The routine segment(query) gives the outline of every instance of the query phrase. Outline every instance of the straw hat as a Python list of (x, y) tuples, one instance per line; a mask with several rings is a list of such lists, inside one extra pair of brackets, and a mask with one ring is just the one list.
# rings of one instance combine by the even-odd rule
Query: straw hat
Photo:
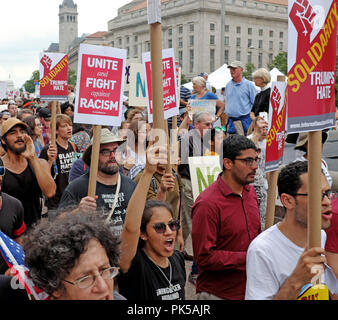
[(3, 121), (1, 132), (2, 137), (4, 137), (8, 131), (12, 129), (14, 127), (19, 125), (20, 126), (24, 128), (28, 128), (28, 125), (24, 122), (23, 122), (18, 119), (14, 117), (13, 117), (11, 118), (10, 118), (4, 122)]

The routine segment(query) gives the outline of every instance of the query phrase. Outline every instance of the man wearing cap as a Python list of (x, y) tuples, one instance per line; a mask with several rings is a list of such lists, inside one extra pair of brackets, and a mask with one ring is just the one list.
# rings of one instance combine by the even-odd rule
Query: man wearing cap
[(226, 106), (225, 112), (228, 117), (228, 121), (227, 126), (228, 128), (227, 133), (232, 134), (236, 133), (247, 136), (246, 135), (251, 122), (250, 114), (255, 97), (257, 92), (253, 83), (243, 77), (243, 72), (244, 68), (243, 64), (239, 61), (232, 61), (228, 66), (232, 79), (225, 87), (225, 94)]
[(42, 134), (44, 141), (44, 145), (48, 144), (51, 138), (51, 111), (46, 107), (44, 107), (39, 110), (38, 115), (40, 119), (40, 121), (43, 127), (42, 130)]
[(50, 170), (47, 161), (38, 158), (36, 154), (34, 144), (32, 140), (26, 132), (27, 126), (25, 123), (15, 118), (11, 118), (3, 123), (1, 142), (4, 149), (7, 152), (2, 159), (6, 170), (3, 181), (3, 186), (2, 190), (7, 193), (20, 200), (24, 208), (24, 220), (28, 229), (41, 218), (42, 205), (41, 204), (41, 198), (43, 193), (48, 198), (54, 196), (56, 190), (56, 186), (53, 179), (50, 174)]
[[(104, 128), (101, 132), (100, 146), (97, 177), (96, 190), (96, 194), (95, 198), (88, 196), (89, 172), (74, 180), (68, 185), (63, 194), (59, 205), (58, 212), (61, 213), (66, 211), (89, 210), (99, 210), (105, 219), (110, 217), (114, 222), (114, 234), (120, 235), (125, 217), (127, 206), (133, 192), (136, 186), (135, 182), (129, 178), (119, 173), (119, 166), (117, 162), (117, 157), (120, 156), (118, 148), (125, 140), (115, 135), (108, 129)], [(83, 160), (86, 165), (90, 167), (92, 148), (91, 144), (83, 154)], [(115, 197), (117, 198), (114, 204)]]

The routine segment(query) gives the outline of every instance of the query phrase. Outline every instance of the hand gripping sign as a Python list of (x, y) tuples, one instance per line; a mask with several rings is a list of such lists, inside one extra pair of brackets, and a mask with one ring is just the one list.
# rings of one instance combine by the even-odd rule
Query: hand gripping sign
[(40, 53), (40, 95), (41, 99), (49, 101), (53, 100), (56, 101), (66, 101), (68, 94), (68, 55), (61, 53)]
[(121, 125), (122, 113), (124, 75), (126, 55), (126, 50), (113, 48), (112, 47), (80, 44), (77, 81), (76, 100), (74, 116), (74, 122), (98, 125), (105, 125), (117, 126)]
[(336, 39), (338, 15), (336, 0), (289, 0), (289, 18), (288, 73), (288, 133), (301, 132), (316, 131), (335, 126), (335, 92), (334, 87), (335, 83), (336, 61)]

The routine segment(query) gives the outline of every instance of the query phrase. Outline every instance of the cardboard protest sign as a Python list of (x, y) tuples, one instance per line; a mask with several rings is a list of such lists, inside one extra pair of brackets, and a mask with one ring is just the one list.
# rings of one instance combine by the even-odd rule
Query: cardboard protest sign
[(98, 125), (105, 125), (118, 126), (121, 124), (122, 114), (123, 92), (125, 63), (127, 52), (123, 49), (118, 49), (106, 46), (101, 46), (81, 44), (79, 50), (78, 71), (77, 80), (76, 101), (74, 113), (74, 122)]
[(288, 69), (288, 112), (287, 129), (288, 133), (315, 131), (335, 126), (335, 85), (336, 63), (336, 41), (338, 14), (336, 0), (289, 0)]
[(277, 170), (282, 163), (283, 157), (284, 146), (285, 138), (285, 128), (287, 99), (287, 95), (285, 95), (287, 84), (284, 82), (273, 82), (271, 87), (271, 91), (269, 107), (269, 112), (267, 141), (266, 145), (265, 166), (265, 172)]
[(130, 106), (141, 106), (146, 107), (147, 105), (146, 86), (145, 82), (145, 78), (143, 64), (139, 63), (131, 63), (130, 68), (129, 95), (129, 99), (128, 101)]
[[(177, 83), (176, 78), (175, 66), (174, 59), (174, 50), (171, 48), (162, 51), (162, 57), (163, 79), (163, 92), (164, 114), (164, 119), (167, 119), (171, 117), (179, 114), (179, 99), (178, 92), (176, 88)], [(142, 59), (144, 67), (146, 84), (147, 103), (148, 109), (148, 120), (150, 123), (153, 122), (153, 105), (152, 92), (151, 69), (151, 64), (150, 53), (148, 52), (142, 54)]]
[(220, 167), (219, 156), (206, 156), (202, 157), (188, 157), (191, 181), (194, 201), (196, 201), (198, 195), (210, 185), (216, 181), (218, 174), (222, 171)]
[(68, 94), (68, 55), (61, 53), (55, 53), (45, 52), (40, 54), (40, 95), (41, 99), (49, 101), (66, 101)]
[(147, 0), (147, 4), (148, 10), (147, 9), (148, 15), (148, 24), (161, 23), (161, 0)]
[(216, 104), (217, 100), (197, 99), (190, 99), (189, 102), (190, 107), (191, 105), (191, 109), (190, 113), (192, 114), (201, 111), (206, 111), (210, 113), (210, 115), (215, 115), (216, 108)]

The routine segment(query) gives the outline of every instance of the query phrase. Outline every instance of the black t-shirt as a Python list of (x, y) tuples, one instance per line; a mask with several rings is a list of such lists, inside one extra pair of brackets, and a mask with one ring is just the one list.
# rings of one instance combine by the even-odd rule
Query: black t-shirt
[(15, 174), (6, 168), (5, 174), (3, 180), (2, 191), (8, 194), (17, 199), (22, 203), (24, 210), (24, 220), (27, 228), (30, 228), (34, 223), (38, 221), (41, 217), (42, 204), (41, 203), (42, 193), (33, 170), (29, 162), (25, 170), (19, 174)]
[[(115, 209), (111, 219), (114, 221), (114, 234), (119, 236), (122, 231), (123, 221), (124, 223), (127, 208), (129, 201), (136, 186), (136, 183), (129, 178), (121, 174), (121, 184)], [(89, 172), (74, 180), (68, 185), (63, 194), (59, 204), (58, 213), (68, 207), (77, 207), (82, 199), (88, 195)], [(99, 197), (96, 201), (98, 211), (102, 213), (103, 218), (107, 217), (112, 209), (117, 185), (105, 185), (97, 181), (96, 186), (96, 195)]]
[[(24, 221), (24, 210), (21, 202), (17, 199), (3, 192), (2, 195), (2, 206), (0, 210), (0, 230), (4, 233), (9, 237), (13, 239), (22, 235), (26, 228)], [(0, 274), (3, 274), (8, 268), (8, 267), (1, 254), (0, 255)]]
[(255, 112), (254, 113), (256, 117), (258, 116), (260, 112), (269, 112), (269, 106), (270, 94), (271, 88), (269, 88), (265, 90), (258, 93), (255, 97), (254, 104), (253, 104), (251, 112)]
[[(51, 170), (51, 174), (54, 179), (56, 186), (56, 192), (53, 197), (46, 200), (46, 206), (50, 209), (57, 209), (59, 203), (63, 192), (66, 188), (68, 184), (69, 173), (71, 169), (72, 165), (74, 161), (75, 153), (72, 144), (68, 142), (68, 147), (66, 150), (57, 143), (56, 142), (57, 148), (57, 158), (55, 164), (52, 165)], [(48, 157), (47, 153), (49, 145), (45, 145), (41, 152), (39, 157), (48, 161)]]
[[(144, 300), (148, 301), (159, 300), (185, 300), (185, 290), (186, 276), (184, 258), (182, 253), (176, 250), (169, 259), (172, 269), (172, 276), (171, 283), (173, 287), (171, 289), (168, 281), (155, 264), (150, 260), (142, 249), (138, 249), (138, 250), (127, 273), (121, 273), (118, 278), (119, 292), (129, 300)], [(161, 269), (169, 280), (170, 278), (170, 267), (164, 268)]]

